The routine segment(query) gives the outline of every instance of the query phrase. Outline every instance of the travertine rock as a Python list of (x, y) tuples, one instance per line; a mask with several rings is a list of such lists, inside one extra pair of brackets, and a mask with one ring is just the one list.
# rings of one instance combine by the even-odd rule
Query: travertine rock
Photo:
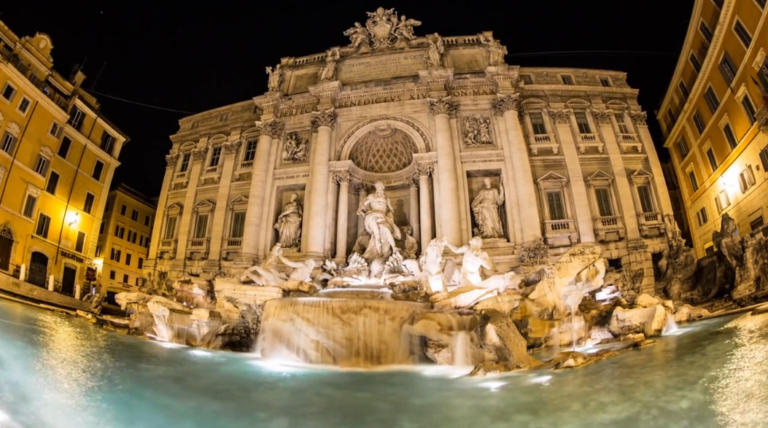
[(674, 315), (674, 321), (677, 323), (681, 323), (694, 321), (702, 318), (706, 316), (710, 315), (709, 311), (705, 309), (691, 306), (692, 305), (685, 304), (677, 310), (677, 311)]
[(609, 331), (616, 336), (622, 336), (627, 334), (642, 333), (647, 337), (657, 336), (661, 334), (667, 319), (667, 313), (664, 307), (660, 305), (656, 305), (648, 308), (639, 308), (626, 310), (618, 306), (614, 311), (609, 326)]
[(486, 363), (500, 363), (509, 368), (528, 368), (540, 365), (539, 361), (529, 355), (527, 351), (527, 342), (520, 333), (511, 318), (497, 311), (489, 310), (482, 317), (476, 330), (484, 351)]
[(660, 304), (660, 300), (647, 294), (642, 294), (636, 299), (635, 304), (638, 307), (642, 308), (646, 308), (654, 306)]

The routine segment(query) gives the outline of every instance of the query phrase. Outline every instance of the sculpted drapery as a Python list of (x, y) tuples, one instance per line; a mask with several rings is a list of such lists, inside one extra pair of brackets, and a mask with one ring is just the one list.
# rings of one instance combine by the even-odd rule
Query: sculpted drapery
[(499, 207), (504, 201), (503, 188), (500, 184), (499, 189), (492, 188), (490, 178), (485, 178), (484, 183), (485, 187), (478, 192), (471, 205), (474, 216), (479, 229), (476, 234), (483, 238), (496, 238), (503, 237), (504, 233), (503, 228), (499, 214)]

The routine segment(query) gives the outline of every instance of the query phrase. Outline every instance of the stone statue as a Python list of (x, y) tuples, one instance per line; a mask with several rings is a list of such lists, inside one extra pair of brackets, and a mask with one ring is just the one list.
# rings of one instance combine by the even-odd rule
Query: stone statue
[(417, 257), (418, 249), (419, 245), (417, 240), (412, 236), (413, 230), (411, 226), (402, 226), (403, 237), (404, 257), (407, 259), (414, 259)]
[(504, 192), (503, 187), (500, 183), (498, 190), (491, 187), (491, 179), (487, 177), (483, 179), (484, 184), (484, 188), (480, 190), (472, 202), (471, 206), (475, 220), (478, 226), (480, 237), (489, 239), (502, 237), (504, 234), (503, 228), (499, 214), (499, 206), (504, 203)]
[(429, 45), (428, 50), (426, 56), (426, 60), (429, 67), (443, 67), (442, 56), (444, 52), (444, 47), (442, 38), (437, 32), (432, 36), (427, 38)]
[(344, 35), (349, 37), (351, 42), (350, 46), (356, 50), (357, 50), (362, 46), (368, 46), (369, 42), (369, 38), (367, 30), (358, 22), (355, 22), (354, 26), (343, 33)]
[(484, 35), (483, 33), (479, 34), (481, 43), (485, 45), (489, 52), (490, 56), (489, 64), (492, 66), (505, 64), (504, 58), (508, 52), (506, 47), (500, 44), (498, 40), (493, 39), (493, 37)]
[(384, 193), (384, 184), (381, 182), (375, 182), (375, 192), (368, 195), (360, 204), (356, 214), (364, 217), (364, 226), (366, 231), (371, 237), (370, 241), (363, 256), (369, 262), (376, 259), (386, 259), (396, 250), (395, 241), (401, 239), (400, 230), (394, 223), (393, 216), (393, 209), (390, 201)]
[(299, 163), (307, 161), (308, 151), (308, 142), (306, 139), (302, 139), (296, 131), (288, 134), (284, 145), (283, 162), (295, 162)]
[(269, 77), (268, 80), (268, 90), (271, 92), (279, 92), (282, 83), (283, 77), (283, 72), (279, 63), (274, 69), (271, 67), (266, 67), (266, 71)]
[(283, 212), (279, 215), (276, 223), (274, 227), (279, 233), (279, 245), (284, 248), (300, 247), (301, 237), (301, 226), (303, 213), (301, 204), (297, 201), (298, 195), (293, 193), (289, 202), (284, 207)]
[(279, 259), (286, 265), (294, 269), (293, 270), (288, 277), (288, 279), (280, 285), (283, 289), (294, 290), (301, 289), (305, 290), (309, 287), (315, 287), (312, 283), (311, 273), (315, 266), (315, 262), (310, 259), (300, 263), (289, 260), (282, 256), (281, 251), (278, 254)]
[(332, 48), (326, 52), (325, 64), (321, 68), (318, 74), (319, 80), (320, 82), (334, 80), (336, 76), (336, 64), (340, 57), (340, 53), (338, 48)]
[(285, 280), (287, 277), (277, 269), (280, 254), (281, 256), (281, 246), (278, 242), (272, 249), (266, 260), (259, 266), (254, 266), (246, 270), (241, 276), (240, 280), (243, 281), (248, 277), (260, 286), (276, 286)]
[(466, 286), (470, 285), (477, 286), (484, 280), (480, 274), (481, 267), (489, 270), (493, 270), (491, 260), (487, 253), (482, 250), (482, 239), (478, 237), (473, 237), (468, 244), (458, 248), (449, 243), (445, 244), (456, 254), (464, 254), (462, 262), (461, 275), (462, 285)]
[(464, 142), (466, 146), (476, 146), (493, 144), (490, 118), (477, 116), (464, 117)]
[(446, 281), (445, 276), (443, 271), (442, 260), (444, 249), (447, 244), (446, 237), (431, 239), (427, 247), (422, 253), (419, 263), (423, 274), (422, 281), (422, 288), (429, 293), (443, 292), (447, 292)]
[(399, 22), (396, 27), (395, 31), (395, 35), (399, 42), (401, 41), (405, 42), (412, 41), (415, 37), (413, 27), (419, 26), (422, 24), (420, 21), (413, 19), (409, 19), (404, 15), (402, 15)]

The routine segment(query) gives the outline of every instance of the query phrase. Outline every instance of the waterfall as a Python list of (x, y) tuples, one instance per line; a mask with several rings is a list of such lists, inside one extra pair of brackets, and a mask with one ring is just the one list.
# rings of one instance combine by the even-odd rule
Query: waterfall
[(456, 331), (453, 336), (453, 342), (452, 346), (453, 350), (453, 365), (461, 367), (472, 366), (472, 353), (470, 333), (467, 331)]
[(671, 335), (676, 334), (679, 330), (679, 328), (677, 324), (674, 319), (674, 316), (670, 313), (668, 313), (666, 323), (663, 329), (662, 334), (663, 335)]
[(271, 300), (266, 303), (262, 319), (261, 330), (255, 351), (265, 358), (316, 364), (329, 364), (345, 366), (362, 367), (378, 365), (413, 364), (417, 361), (419, 347), (412, 335), (403, 332), (403, 327), (412, 314), (424, 308), (421, 304), (400, 301), (327, 298), (286, 298)]

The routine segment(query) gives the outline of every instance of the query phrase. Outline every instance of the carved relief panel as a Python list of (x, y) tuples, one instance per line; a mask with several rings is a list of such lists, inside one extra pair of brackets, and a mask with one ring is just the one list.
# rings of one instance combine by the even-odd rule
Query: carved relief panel
[(463, 146), (467, 148), (480, 148), (489, 149), (494, 146), (493, 125), (490, 116), (477, 114), (475, 115), (462, 116), (461, 121), (461, 129)]
[(287, 132), (283, 142), (281, 156), (281, 165), (297, 165), (307, 163), (309, 158), (309, 150), (310, 130), (302, 130), (298, 131)]

